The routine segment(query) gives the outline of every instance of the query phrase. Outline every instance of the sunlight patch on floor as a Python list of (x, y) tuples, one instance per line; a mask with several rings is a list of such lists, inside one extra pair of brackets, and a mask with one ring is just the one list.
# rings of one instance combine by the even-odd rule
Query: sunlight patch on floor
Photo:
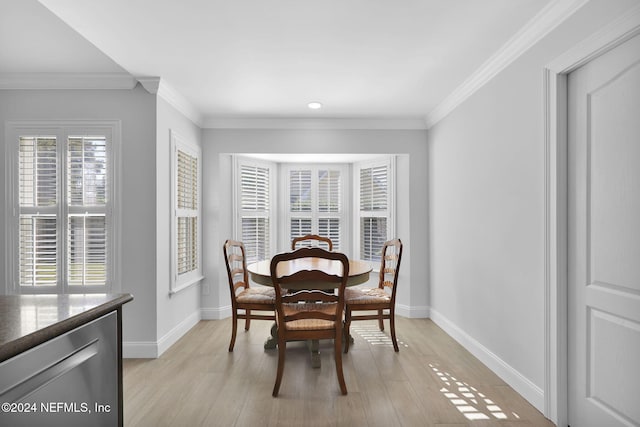
[[(428, 364), (433, 372), (439, 377), (442, 382), (442, 387), (440, 391), (467, 419), (472, 420), (509, 419), (507, 412), (484, 394), (474, 387), (465, 382), (458, 379), (447, 371), (440, 370), (435, 364)], [(520, 419), (517, 413), (511, 411), (512, 419)]]
[[(384, 332), (379, 330), (379, 327), (375, 324), (352, 324), (349, 331), (358, 335), (371, 345), (378, 346), (384, 346), (393, 347), (391, 337)], [(399, 338), (398, 339), (398, 346), (407, 348), (410, 346)]]

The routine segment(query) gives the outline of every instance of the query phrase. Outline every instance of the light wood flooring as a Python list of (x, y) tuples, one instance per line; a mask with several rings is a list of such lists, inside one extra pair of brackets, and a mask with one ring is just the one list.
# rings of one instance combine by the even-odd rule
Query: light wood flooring
[(352, 332), (355, 342), (342, 360), (349, 395), (341, 396), (336, 376), (331, 342), (320, 343), (322, 368), (312, 370), (308, 351), (304, 343), (290, 343), (287, 347), (286, 364), (279, 397), (271, 397), (277, 363), (277, 350), (264, 351), (263, 345), (272, 321), (253, 321), (249, 333), (240, 324), (234, 352), (228, 353), (231, 319), (202, 321), (158, 359), (125, 359), (124, 364), (124, 414), (126, 427), (143, 426), (334, 426), (357, 427), (361, 426), (472, 427), (500, 426), (505, 427), (550, 426), (554, 425), (485, 366), (428, 319), (408, 319), (399, 317), (396, 325), (400, 348), (400, 353), (394, 353), (387, 330), (380, 332), (375, 321), (352, 322)]

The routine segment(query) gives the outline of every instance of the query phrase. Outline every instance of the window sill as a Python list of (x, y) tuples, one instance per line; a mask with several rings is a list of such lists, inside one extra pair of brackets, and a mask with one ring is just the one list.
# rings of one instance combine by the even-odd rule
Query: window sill
[(172, 287), (172, 288), (169, 293), (170, 297), (198, 283), (204, 279), (204, 276), (199, 276), (192, 279), (187, 282), (183, 283), (176, 287)]

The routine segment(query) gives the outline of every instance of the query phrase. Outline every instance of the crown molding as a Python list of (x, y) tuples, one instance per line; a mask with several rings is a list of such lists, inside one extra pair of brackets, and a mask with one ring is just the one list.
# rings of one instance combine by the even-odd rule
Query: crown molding
[(137, 77), (137, 81), (151, 94), (155, 94), (164, 100), (189, 119), (201, 128), (203, 125), (203, 117), (199, 110), (189, 101), (163, 79), (160, 77), (151, 76), (153, 77)]
[(157, 94), (159, 89), (161, 78), (159, 77), (137, 77), (137, 80), (145, 90), (151, 94)]
[(545, 67), (555, 73), (567, 74), (573, 71), (625, 41), (630, 39), (640, 33), (640, 3), (625, 12), (605, 27), (582, 41), (565, 52)]
[(72, 89), (133, 89), (138, 81), (127, 73), (28, 73), (0, 73), (0, 89), (11, 90), (38, 90), (57, 89), (61, 90)]
[(426, 130), (426, 123), (423, 118), (231, 118), (207, 117), (203, 123), (203, 128), (218, 129), (311, 129), (315, 130), (332, 129), (371, 130)]
[(425, 121), (429, 129), (454, 110), (474, 93), (539, 41), (586, 4), (590, 0), (555, 0), (545, 7), (470, 76), (426, 116)]

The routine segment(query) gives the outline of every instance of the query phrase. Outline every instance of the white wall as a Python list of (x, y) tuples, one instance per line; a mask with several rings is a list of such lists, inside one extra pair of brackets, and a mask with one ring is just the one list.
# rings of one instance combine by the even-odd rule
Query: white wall
[(163, 352), (200, 320), (200, 285), (196, 284), (170, 296), (169, 292), (171, 276), (171, 215), (172, 211), (171, 196), (172, 178), (171, 169), (171, 146), (170, 131), (175, 131), (187, 141), (201, 146), (201, 129), (159, 96), (157, 102), (156, 193), (156, 249), (157, 262), (156, 266), (157, 335), (157, 342), (158, 354)]
[[(260, 129), (242, 130), (204, 129), (203, 134), (204, 206), (204, 234), (205, 278), (203, 285), (206, 295), (202, 296), (203, 318), (221, 318), (229, 315), (230, 300), (222, 252), (223, 241), (233, 236), (232, 224), (231, 153), (351, 153), (382, 154), (395, 153), (402, 154), (398, 160), (398, 169), (401, 169), (398, 192), (398, 203), (399, 217), (397, 233), (405, 245), (398, 296), (398, 314), (422, 318), (428, 316), (427, 245), (427, 163), (426, 132), (418, 130), (267, 130)], [(412, 264), (411, 259), (418, 260)]]
[[(122, 133), (121, 184), (121, 233), (121, 280), (119, 284), (120, 292), (132, 293), (134, 300), (123, 307), (123, 341), (128, 342), (148, 342), (156, 340), (156, 292), (155, 267), (156, 203), (155, 188), (156, 184), (155, 133), (155, 97), (141, 88), (129, 90), (0, 90), (0, 151), (2, 155), (0, 179), (0, 200), (2, 204), (0, 211), (0, 241), (5, 242), (4, 218), (5, 214), (5, 144), (5, 124), (7, 120), (120, 120)], [(5, 278), (5, 248), (3, 243), (0, 247), (0, 277)]]
[(539, 409), (543, 410), (544, 364), (544, 187), (543, 68), (556, 57), (638, 2), (631, 0), (593, 0), (467, 100), (448, 116), (429, 130), (429, 206), (431, 247), (431, 317), (477, 355)]

